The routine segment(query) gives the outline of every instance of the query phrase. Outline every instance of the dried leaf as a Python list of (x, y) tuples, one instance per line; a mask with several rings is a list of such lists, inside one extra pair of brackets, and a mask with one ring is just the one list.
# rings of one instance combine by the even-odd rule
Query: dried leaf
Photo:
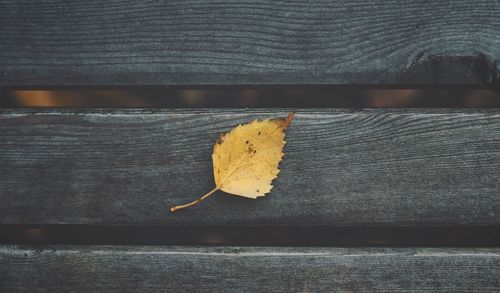
[(215, 184), (215, 188), (205, 195), (191, 203), (171, 208), (171, 212), (184, 208), (192, 206), (203, 200), (218, 190), (236, 195), (255, 199), (269, 193), (272, 188), (272, 180), (277, 177), (279, 172), (278, 165), (284, 155), (282, 151), (285, 143), (285, 131), (289, 126), (294, 116), (293, 111), (286, 118), (274, 119), (272, 120), (266, 119), (262, 121), (255, 120), (247, 124), (237, 126), (227, 133), (221, 135), (215, 144), (212, 156)]

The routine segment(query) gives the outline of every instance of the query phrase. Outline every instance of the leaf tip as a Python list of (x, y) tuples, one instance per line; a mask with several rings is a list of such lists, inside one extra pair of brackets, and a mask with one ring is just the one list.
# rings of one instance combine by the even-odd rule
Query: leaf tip
[(282, 118), (277, 120), (282, 128), (284, 130), (288, 129), (291, 123), (294, 118), (295, 114), (295, 112), (290, 112), (286, 118)]
[(289, 125), (293, 119), (295, 115), (295, 112), (290, 112), (287, 117), (286, 120), (288, 121)]

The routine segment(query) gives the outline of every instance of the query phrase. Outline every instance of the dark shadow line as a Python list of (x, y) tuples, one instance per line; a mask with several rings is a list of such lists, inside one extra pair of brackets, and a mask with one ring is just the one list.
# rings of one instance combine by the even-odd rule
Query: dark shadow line
[(0, 229), (0, 244), (53, 245), (184, 245), (192, 246), (201, 245), (236, 246), (279, 246), (370, 247), (500, 247), (500, 226), (450, 226), (428, 227), (402, 226), (389, 227), (385, 226), (363, 226), (343, 227), (315, 226), (293, 227), (289, 226), (263, 227), (241, 227), (193, 226), (189, 227), (167, 226), (111, 226), (89, 225), (69, 225), (65, 224), (51, 225), (15, 225), (1, 224)]

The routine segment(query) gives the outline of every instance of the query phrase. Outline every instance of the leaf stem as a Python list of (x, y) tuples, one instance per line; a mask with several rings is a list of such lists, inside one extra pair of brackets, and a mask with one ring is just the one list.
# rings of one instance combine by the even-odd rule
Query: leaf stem
[(176, 206), (169, 209), (171, 210), (169, 211), (174, 212), (178, 210), (193, 206), (197, 204), (210, 196), (214, 193), (220, 189), (217, 187), (214, 188), (206, 194), (199, 198), (187, 204)]

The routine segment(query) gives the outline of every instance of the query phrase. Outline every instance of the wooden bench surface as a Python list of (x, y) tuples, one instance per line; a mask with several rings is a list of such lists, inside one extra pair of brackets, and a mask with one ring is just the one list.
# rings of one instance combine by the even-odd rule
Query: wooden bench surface
[(498, 37), (500, 6), (497, 2), (488, 0), (428, 1), (321, 0), (317, 1), (217, 1), (211, 0), (175, 1), (34, 1), (2, 0), (0, 6), (0, 85), (21, 87), (32, 86), (89, 85), (95, 86), (143, 85), (307, 84), (369, 84), (373, 85), (442, 84), (464, 84), (498, 86), (500, 41)]
[[(374, 291), (499, 292), (500, 253), (497, 229), (500, 225), (500, 111), (475, 109), (195, 109), (191, 110), (111, 109), (1, 109), (0, 118), (0, 292), (145, 292), (279, 292)], [(489, 0), (427, 1), (320, 0), (316, 1), (224, 1), (204, 0), (182, 1), (29, 1), (0, 0), (0, 88), (47, 88), (79, 86), (84, 89), (128, 86), (357, 85), (383, 87), (470, 86), (493, 89), (500, 86), (500, 4)], [(254, 118), (285, 116), (290, 110), (298, 113), (287, 135), (286, 155), (273, 191), (264, 198), (252, 200), (219, 193), (198, 206), (172, 215), (167, 208), (196, 199), (213, 187), (211, 158), (212, 146), (219, 134)], [(297, 236), (287, 238), (287, 247), (150, 246), (152, 233), (170, 231), (189, 231), (202, 234), (212, 229), (227, 230), (236, 244), (247, 241), (250, 237), (237, 237), (246, 231), (276, 231), (269, 243), (279, 243), (280, 235), (302, 231), (329, 233), (328, 239), (342, 236), (391, 234), (394, 229), (427, 236), (450, 229), (475, 239), (469, 242), (441, 241), (449, 234), (417, 243), (414, 235), (401, 247), (298, 247)], [(6, 245), (5, 232), (28, 233), (53, 242), (45, 246)], [(437, 246), (441, 243), (467, 244), (468, 248), (447, 247), (413, 248), (420, 243)], [(84, 237), (109, 232), (107, 240), (96, 244)], [(135, 241), (122, 241), (133, 246), (103, 245), (120, 243), (126, 236)], [(385, 245), (378, 238), (363, 245)], [(118, 242), (107, 241), (119, 233)], [(19, 235), (16, 244), (24, 243)]]
[(10, 292), (30, 292), (34, 289), (46, 292), (62, 291), (81, 292), (252, 292), (365, 292), (381, 291), (402, 292), (496, 292), (500, 286), (500, 249), (476, 249), (456, 248), (450, 249), (428, 248), (327, 248), (213, 247), (146, 247), (58, 246), (33, 248), (29, 247), (0, 246), (0, 287)]
[(232, 110), (209, 109), (193, 110), (20, 110), (0, 110), (0, 192), (0, 224), (102, 224), (199, 226), (204, 225), (234, 226), (313, 225), (347, 226), (364, 225), (413, 226), (474, 225), (500, 225), (500, 207), (500, 112), (496, 110), (402, 110), (398, 109), (358, 110), (310, 110), (296, 109), (296, 118), (287, 134), (286, 155), (280, 166), (281, 172), (269, 196), (255, 200), (219, 193), (195, 207), (175, 213), (169, 213), (169, 207), (191, 201), (213, 188), (211, 156), (213, 145), (219, 135), (236, 125), (256, 118), (285, 116), (289, 109)]

